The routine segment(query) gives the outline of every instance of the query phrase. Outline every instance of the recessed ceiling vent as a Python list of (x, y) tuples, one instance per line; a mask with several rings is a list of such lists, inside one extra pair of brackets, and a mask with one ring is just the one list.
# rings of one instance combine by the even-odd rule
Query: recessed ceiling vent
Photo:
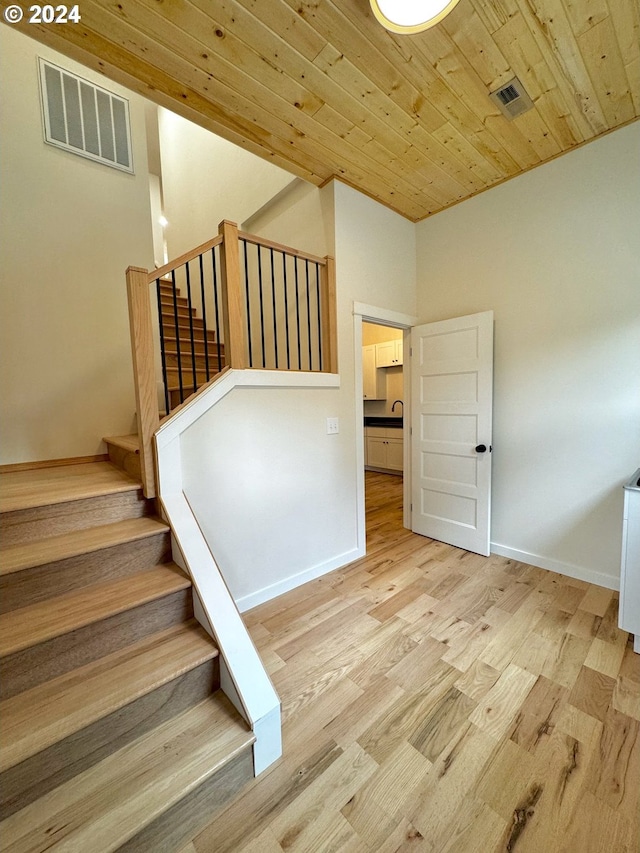
[(496, 91), (490, 93), (490, 97), (497, 105), (503, 114), (508, 120), (512, 120), (532, 108), (534, 105), (520, 80), (516, 76), (513, 79)]

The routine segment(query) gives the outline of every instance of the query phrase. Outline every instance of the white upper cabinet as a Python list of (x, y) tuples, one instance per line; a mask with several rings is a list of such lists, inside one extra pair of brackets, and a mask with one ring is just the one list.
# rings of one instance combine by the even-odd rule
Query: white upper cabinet
[(403, 363), (403, 339), (397, 339), (384, 342), (375, 345), (376, 355), (376, 364), (377, 368), (401, 366)]

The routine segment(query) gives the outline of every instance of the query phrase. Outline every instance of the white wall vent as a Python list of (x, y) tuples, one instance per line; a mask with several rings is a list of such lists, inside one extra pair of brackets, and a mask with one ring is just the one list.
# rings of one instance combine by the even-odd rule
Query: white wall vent
[(515, 77), (499, 89), (489, 94), (490, 98), (495, 102), (507, 119), (511, 120), (521, 115), (533, 107), (534, 105), (520, 80)]
[(121, 170), (133, 173), (133, 169), (128, 101), (70, 72), (40, 58), (39, 59), (45, 142)]

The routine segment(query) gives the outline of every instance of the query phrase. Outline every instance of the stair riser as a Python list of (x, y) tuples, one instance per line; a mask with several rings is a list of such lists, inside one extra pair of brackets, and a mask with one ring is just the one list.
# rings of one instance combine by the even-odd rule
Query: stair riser
[[(203, 319), (195, 317), (191, 319), (187, 316), (181, 316), (179, 311), (178, 321), (178, 325), (181, 330), (189, 330), (193, 326), (194, 331), (196, 330), (202, 333), (204, 326)], [(173, 312), (163, 311), (162, 314), (162, 320), (163, 328), (168, 329), (175, 329), (175, 318)], [(209, 334), (214, 334), (213, 330), (209, 330)]]
[[(194, 349), (197, 356), (205, 355), (205, 344), (203, 335), (194, 330)], [(164, 338), (165, 349), (174, 354), (177, 349), (175, 331), (170, 331)], [(217, 353), (217, 345), (215, 337), (215, 333), (211, 332), (207, 334), (207, 349), (209, 356), (213, 352)], [(189, 335), (180, 335), (180, 344), (181, 352), (186, 353), (191, 353), (191, 341)]]
[(23, 543), (76, 530), (85, 529), (98, 525), (149, 515), (153, 509), (145, 500), (141, 491), (130, 491), (56, 504), (4, 513), (0, 514), (0, 539), (5, 546)]
[(118, 853), (149, 853), (149, 851), (179, 850), (191, 840), (211, 819), (228, 802), (246, 785), (253, 779), (253, 756), (251, 748), (247, 748), (219, 771), (206, 779), (193, 791), (168, 810), (125, 844), (118, 847)]
[[(184, 301), (180, 300), (175, 307), (180, 318), (190, 316), (189, 306), (186, 298)], [(174, 309), (174, 305), (172, 300), (163, 298), (161, 303), (163, 312), (169, 312), (173, 317)], [(195, 309), (191, 309), (191, 315), (195, 316)]]
[[(216, 372), (226, 365), (224, 351), (221, 351), (219, 360), (215, 347), (211, 347), (209, 352), (208, 359), (203, 355), (196, 354), (195, 361), (196, 369), (200, 371), (204, 371), (208, 362), (210, 370)], [(191, 369), (193, 362), (190, 346), (186, 351), (181, 349), (180, 358), (180, 366), (184, 369)], [(167, 366), (173, 368), (178, 368), (178, 358), (177, 354), (167, 353), (165, 354)]]
[(0, 778), (0, 788), (2, 792), (1, 815), (3, 819), (147, 732), (198, 703), (215, 691), (219, 685), (219, 665), (216, 657), (185, 673), (172, 681), (141, 697), (124, 707), (8, 770)]
[(0, 701), (8, 698), (105, 656), (153, 634), (189, 620), (193, 615), (193, 602), (191, 589), (187, 588), (86, 626), (48, 641), (13, 654), (0, 661)]
[(170, 409), (173, 410), (188, 398), (191, 394), (195, 393), (195, 391), (192, 384), (188, 386), (186, 384), (183, 389), (183, 396), (181, 400), (179, 390), (170, 390), (169, 395), (169, 401)]
[[(169, 368), (167, 371), (167, 379), (170, 388), (175, 388), (179, 386), (179, 377), (181, 374), (183, 387), (193, 389), (194, 383), (194, 377), (192, 369), (183, 368), (181, 372), (176, 368)], [(210, 369), (208, 377), (206, 371), (200, 371), (196, 370), (195, 385), (198, 387), (216, 376), (219, 371)]]
[(115, 465), (126, 472), (130, 476), (136, 479), (141, 479), (141, 465), (139, 453), (134, 452), (107, 442), (109, 457), (110, 461)]
[(170, 534), (165, 532), (130, 542), (126, 542), (96, 551), (79, 555), (6, 575), (0, 578), (0, 613), (11, 611), (98, 582), (124, 577), (171, 559)]

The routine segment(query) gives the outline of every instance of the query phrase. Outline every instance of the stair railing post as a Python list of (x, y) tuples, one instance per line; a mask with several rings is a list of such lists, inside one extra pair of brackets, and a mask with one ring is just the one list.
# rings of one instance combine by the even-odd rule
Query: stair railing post
[(231, 368), (244, 369), (247, 365), (245, 341), (246, 337), (246, 326), (244, 316), (244, 304), (240, 276), (239, 243), (237, 224), (223, 219), (219, 226), (219, 233), (222, 238), (221, 249), (222, 307), (225, 351), (227, 363)]
[(156, 496), (156, 484), (153, 445), (153, 436), (159, 425), (159, 417), (155, 370), (154, 347), (154, 337), (148, 279), (148, 271), (138, 267), (129, 267), (126, 272), (131, 342), (133, 363), (138, 432), (140, 448), (141, 475), (144, 495), (149, 498)]
[(335, 259), (331, 256), (325, 256), (325, 263), (321, 269), (321, 291), (322, 295), (321, 304), (321, 315), (322, 345), (324, 372), (338, 374), (337, 353), (337, 314), (335, 268)]

